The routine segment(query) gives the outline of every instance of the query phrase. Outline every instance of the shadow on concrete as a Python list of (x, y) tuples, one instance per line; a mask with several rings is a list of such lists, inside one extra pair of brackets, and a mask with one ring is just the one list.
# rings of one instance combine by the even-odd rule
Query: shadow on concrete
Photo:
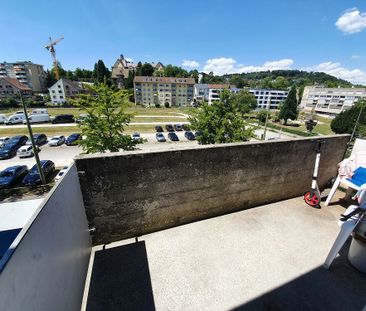
[(87, 311), (106, 310), (155, 310), (155, 308), (145, 243), (142, 241), (114, 248), (107, 249), (95, 252), (95, 255), (88, 298), (87, 307)]
[(312, 311), (319, 310), (345, 311), (362, 310), (366, 305), (366, 275), (356, 270), (347, 260), (347, 254), (351, 240), (350, 238), (328, 271), (321, 266), (309, 272), (294, 280), (232, 310), (238, 311), (285, 310), (310, 310)]

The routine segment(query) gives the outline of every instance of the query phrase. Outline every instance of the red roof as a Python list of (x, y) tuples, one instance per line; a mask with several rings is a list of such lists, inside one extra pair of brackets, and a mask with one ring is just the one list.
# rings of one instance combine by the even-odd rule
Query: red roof
[(3, 79), (14, 87), (20, 89), (18, 90), (27, 91), (32, 91), (32, 89), (28, 87), (28, 86), (21, 83), (15, 78), (1, 78)]

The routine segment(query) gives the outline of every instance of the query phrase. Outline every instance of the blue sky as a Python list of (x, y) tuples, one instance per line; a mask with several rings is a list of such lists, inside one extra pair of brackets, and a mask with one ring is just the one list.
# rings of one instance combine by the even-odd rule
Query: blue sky
[(195, 68), (220, 74), (234, 72), (244, 72), (268, 69), (292, 68), (324, 71), (352, 81), (366, 84), (366, 1), (332, 0), (277, 0), (238, 1), (228, 0), (195, 1), (187, 0), (183, 1), (107, 0), (83, 1), (79, 0), (47, 1), (32, 1), (21, 0), (3, 2), (0, 8), (0, 61), (28, 60), (43, 64), (48, 68), (52, 65), (51, 58), (44, 46), (50, 35), (55, 38), (64, 36), (65, 38), (56, 48), (59, 59), (65, 69), (74, 69), (78, 67), (91, 69), (98, 59), (103, 59), (107, 66), (111, 66), (121, 53), (135, 61), (160, 61), (165, 64), (185, 65), (187, 69)]

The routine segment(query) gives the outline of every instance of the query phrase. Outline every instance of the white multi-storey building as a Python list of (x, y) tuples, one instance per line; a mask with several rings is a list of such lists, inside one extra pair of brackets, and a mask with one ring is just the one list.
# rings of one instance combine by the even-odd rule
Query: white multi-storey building
[(321, 114), (325, 114), (329, 115), (334, 116), (345, 110), (350, 109), (358, 100), (362, 99), (366, 99), (366, 88), (326, 88), (319, 86), (305, 86), (300, 106), (303, 110), (308, 111), (312, 111)]
[[(195, 84), (194, 89), (195, 97), (196, 101), (200, 102), (204, 100), (210, 105), (215, 101), (220, 100), (220, 92), (224, 89), (228, 89), (231, 93), (238, 93), (243, 89), (236, 88), (232, 85), (226, 84)], [(245, 89), (255, 96), (259, 108), (272, 109), (279, 109), (279, 104), (285, 100), (289, 92), (282, 90), (256, 89)]]
[(193, 100), (193, 89), (195, 81), (194, 78), (163, 77), (136, 76), (134, 79), (134, 89), (135, 103), (147, 106), (161, 105), (162, 106), (188, 106)]
[(0, 78), (13, 78), (18, 80), (22, 84), (27, 86), (34, 92), (42, 93), (47, 91), (46, 82), (46, 74), (44, 70), (42, 65), (35, 64), (29, 61), (21, 61), (23, 62), (10, 63), (4, 62), (0, 64)]

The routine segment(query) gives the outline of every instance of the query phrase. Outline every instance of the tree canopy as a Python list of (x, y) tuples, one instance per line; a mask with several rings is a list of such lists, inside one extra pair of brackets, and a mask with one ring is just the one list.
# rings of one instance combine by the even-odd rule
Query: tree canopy
[(363, 109), (360, 117), (358, 126), (356, 130), (356, 133), (361, 131), (363, 135), (365, 134), (366, 120), (366, 101), (364, 100), (359, 101), (353, 106), (348, 110), (343, 111), (334, 118), (331, 123), (331, 127), (332, 131), (338, 134), (342, 134), (346, 133), (351, 134), (356, 124), (357, 119), (361, 108)]
[(108, 68), (107, 68), (102, 60), (98, 60), (98, 62), (94, 64), (93, 76), (96, 82), (100, 83), (104, 81), (106, 80), (104, 79), (109, 79), (111, 73), (110, 72)]
[(298, 109), (297, 92), (295, 84), (291, 89), (288, 95), (283, 104), (280, 105), (279, 119), (283, 120), (285, 125), (286, 124), (288, 119), (294, 120), (297, 119), (298, 115)]
[(125, 110), (129, 104), (129, 93), (125, 90), (120, 90), (116, 91), (105, 83), (101, 83), (93, 86), (88, 86), (90, 93), (86, 94), (79, 94), (77, 99), (71, 101), (75, 106), (85, 110), (88, 116), (80, 126), (82, 134), (86, 138), (80, 141), (80, 143), (86, 153), (107, 152), (105, 151), (115, 152), (121, 150), (133, 150), (137, 142), (133, 140), (130, 136), (124, 134), (124, 128), (130, 123), (131, 115), (126, 113)]
[(245, 141), (253, 136), (253, 129), (245, 123), (244, 119), (240, 116), (237, 104), (234, 102), (233, 98), (228, 90), (221, 91), (220, 101), (216, 101), (209, 105), (207, 103), (203, 103), (201, 107), (193, 110), (192, 115), (189, 119), (192, 128), (198, 132), (197, 139), (201, 144), (227, 143), (232, 142)]
[(239, 112), (240, 112), (243, 118), (244, 114), (248, 113), (253, 110), (257, 107), (257, 101), (254, 95), (250, 93), (246, 90), (241, 90), (239, 93), (231, 95), (231, 99)]

